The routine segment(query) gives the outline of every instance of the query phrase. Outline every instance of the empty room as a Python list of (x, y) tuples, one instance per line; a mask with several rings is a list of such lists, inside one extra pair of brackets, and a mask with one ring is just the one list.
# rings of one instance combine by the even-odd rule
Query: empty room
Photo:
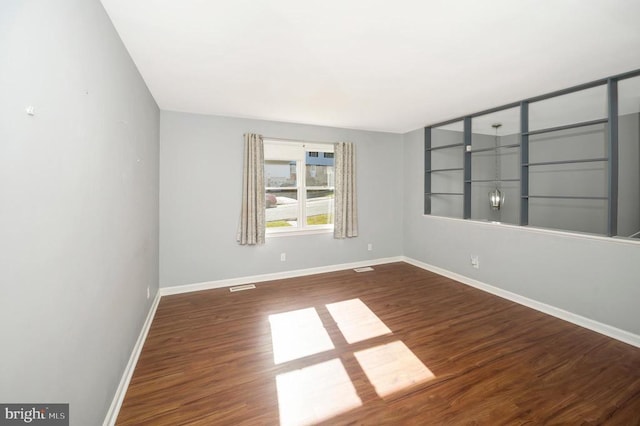
[(2, 0), (0, 14), (0, 424), (103, 425), (209, 425), (414, 424), (418, 425), (581, 424), (640, 425), (640, 54), (640, 2), (630, 0), (486, 1), (298, 1)]

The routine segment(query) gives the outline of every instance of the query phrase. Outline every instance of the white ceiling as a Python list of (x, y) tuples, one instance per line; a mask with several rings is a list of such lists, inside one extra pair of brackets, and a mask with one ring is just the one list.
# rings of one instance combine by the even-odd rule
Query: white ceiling
[(427, 125), (597, 79), (640, 68), (640, 0), (326, 0), (318, 1), (280, 0), (101, 0), (160, 108), (166, 110), (394, 132), (405, 132)]

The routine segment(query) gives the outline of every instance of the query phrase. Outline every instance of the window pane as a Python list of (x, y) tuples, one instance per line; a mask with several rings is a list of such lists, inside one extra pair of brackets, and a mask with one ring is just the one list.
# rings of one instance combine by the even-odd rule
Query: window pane
[(455, 168), (463, 168), (463, 148), (460, 146), (441, 149), (431, 151), (431, 162), (433, 170)]
[(618, 195), (618, 236), (640, 238), (640, 110), (640, 76), (623, 80), (618, 83), (619, 105), (619, 169), (618, 176), (619, 180)]
[[(325, 155), (318, 155), (318, 152), (307, 152), (306, 161), (306, 187), (330, 186), (334, 186), (334, 161), (333, 157), (326, 157)], [(319, 153), (323, 154), (327, 153)]]
[(605, 124), (594, 125), (558, 131), (533, 135), (529, 136), (529, 161), (533, 163), (538, 162), (581, 160), (603, 158), (607, 156), (607, 130)]
[[(516, 107), (498, 111), (492, 113), (474, 117), (472, 119), (472, 149), (490, 148), (495, 146), (495, 140), (496, 130), (499, 137), (497, 144), (501, 146), (519, 143), (520, 127), (520, 108)], [(493, 125), (499, 125), (497, 128)]]
[[(607, 167), (605, 162), (594, 162), (592, 163), (577, 163), (554, 165), (547, 165), (532, 167), (529, 174), (529, 190), (530, 196), (565, 196), (588, 197), (607, 197)], [(575, 218), (570, 216), (565, 218), (568, 225)]]
[(500, 182), (499, 190), (502, 195), (503, 203), (500, 209), (492, 209), (490, 203), (489, 196), (489, 192), (493, 191), (496, 187), (495, 183), (491, 182), (476, 182), (472, 183), (471, 196), (471, 218), (477, 220), (486, 220), (496, 222), (515, 224), (519, 224), (520, 218), (520, 183), (516, 181)]
[(325, 190), (308, 190), (307, 193), (306, 209), (307, 221), (307, 225), (322, 225), (333, 224), (334, 208), (334, 191), (329, 189)]
[[(450, 193), (462, 193), (464, 181), (462, 171), (464, 156), (464, 149), (462, 145), (464, 142), (463, 121), (458, 122), (431, 129), (431, 151), (429, 151), (431, 171), (427, 171), (430, 184), (428, 191), (435, 195), (426, 195), (425, 204), (431, 208), (431, 214), (453, 217), (462, 217), (463, 207), (463, 197), (459, 195), (450, 195)], [(460, 169), (458, 170), (442, 170), (444, 169)]]
[(606, 118), (607, 117), (606, 100), (606, 86), (602, 85), (589, 89), (582, 90), (536, 102), (529, 103), (529, 130), (536, 130)]
[(294, 187), (297, 185), (296, 172), (296, 161), (269, 160), (265, 160), (265, 183), (267, 187)]
[(607, 224), (607, 200), (573, 199), (546, 199), (542, 198), (538, 199), (534, 198), (529, 200), (529, 221), (530, 225), (535, 226), (565, 230), (601, 234), (606, 234)]
[[(606, 139), (606, 130), (603, 124), (533, 135), (529, 139), (529, 196), (534, 197), (607, 197), (608, 170), (606, 161), (596, 161), (607, 156)], [(562, 198), (530, 198), (529, 203), (529, 225), (601, 234), (606, 232), (607, 205), (606, 200), (598, 200)], [(568, 163), (552, 164), (536, 164), (555, 161), (565, 161)]]
[(433, 172), (431, 175), (431, 182), (432, 188), (431, 192), (436, 193), (463, 193), (463, 181), (464, 176), (462, 170), (450, 170), (448, 171), (443, 171)]
[(284, 227), (293, 227), (297, 226), (299, 208), (296, 189), (286, 190), (272, 190), (266, 190), (266, 206), (265, 219), (267, 228)]
[(442, 195), (438, 194), (436, 195), (427, 196), (426, 201), (427, 203), (431, 202), (431, 214), (437, 216), (443, 216), (459, 218), (463, 217), (463, 195)]
[(431, 144), (432, 148), (448, 145), (460, 143), (460, 144), (464, 142), (464, 136), (463, 121), (462, 120), (446, 125), (432, 128)]
[[(471, 219), (486, 220), (505, 223), (519, 223), (520, 197), (520, 186), (519, 182), (520, 172), (520, 107), (502, 110), (492, 113), (472, 118), (472, 126), (471, 176), (472, 180), (471, 191)], [(491, 207), (489, 193), (496, 189), (500, 191), (503, 201), (499, 209)]]

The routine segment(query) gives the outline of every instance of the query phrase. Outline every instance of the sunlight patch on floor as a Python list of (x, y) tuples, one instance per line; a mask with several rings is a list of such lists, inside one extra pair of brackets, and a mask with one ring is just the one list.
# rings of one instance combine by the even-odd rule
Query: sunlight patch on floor
[(402, 341), (396, 341), (391, 343), (355, 352), (354, 355), (379, 396), (384, 397), (410, 386), (433, 379), (434, 375)]
[(278, 364), (312, 355), (335, 348), (315, 308), (304, 309), (275, 314), (269, 316), (273, 348), (274, 360), (275, 364)]
[(338, 358), (332, 360), (278, 375), (276, 381), (280, 420), (280, 425), (308, 425), (324, 421), (363, 405), (342, 363)]
[[(341, 360), (331, 353), (336, 358), (315, 364), (309, 359), (304, 368), (285, 372), (275, 376), (281, 425), (307, 425), (325, 421), (361, 406), (362, 402)], [(370, 340), (367, 348), (352, 353), (378, 395), (382, 398), (420, 383), (432, 380), (435, 376), (401, 340), (380, 345), (381, 339)], [(279, 364), (335, 349), (334, 345), (315, 307), (269, 315), (275, 363)], [(361, 300), (356, 298), (325, 305), (348, 345), (359, 342), (360, 349), (367, 340), (387, 336), (381, 342), (394, 340), (393, 333), (375, 313)]]
[(325, 305), (327, 309), (337, 324), (346, 341), (350, 344), (391, 333), (390, 329), (368, 308), (366, 304), (359, 299), (353, 299)]

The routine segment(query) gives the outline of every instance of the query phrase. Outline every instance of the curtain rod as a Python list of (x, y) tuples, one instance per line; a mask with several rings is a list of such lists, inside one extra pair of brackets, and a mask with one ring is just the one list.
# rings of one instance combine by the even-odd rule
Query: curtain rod
[(334, 142), (312, 141), (299, 139), (292, 139), (282, 138), (263, 136), (263, 139), (276, 141), (285, 142), (310, 143), (308, 144), (321, 144), (332, 145), (336, 142)]

